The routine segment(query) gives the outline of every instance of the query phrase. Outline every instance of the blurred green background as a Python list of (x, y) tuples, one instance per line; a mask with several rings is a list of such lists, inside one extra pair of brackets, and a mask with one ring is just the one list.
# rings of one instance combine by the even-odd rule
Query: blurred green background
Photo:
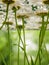
[[(26, 44), (26, 51), (29, 62), (31, 62), (31, 60), (30, 56), (32, 56), (34, 63), (37, 55), (38, 50), (39, 38), (39, 30), (25, 30), (25, 34)], [(3, 63), (3, 59), (5, 60), (6, 60), (7, 64), (8, 65), (9, 65), (9, 56), (8, 58), (9, 52), (8, 54), (9, 50), (7, 43), (8, 43), (7, 36), (7, 31), (2, 31), (4, 30), (0, 31), (0, 65), (4, 65), (1, 63)], [(17, 65), (18, 61), (18, 45), (17, 47), (18, 41), (18, 35), (17, 30), (10, 30), (10, 40), (12, 41), (10, 41), (12, 45), (12, 49), (11, 58), (12, 65)], [(42, 47), (41, 61), (42, 65), (48, 65), (49, 63), (48, 59), (49, 61), (49, 56), (48, 56), (46, 51), (45, 50), (44, 44), (45, 45), (49, 55), (49, 30), (47, 30), (45, 36), (44, 41)], [(24, 53), (22, 49), (20, 47), (20, 65), (24, 65)], [(21, 42), (20, 40), (20, 46), (24, 47), (23, 46)], [(21, 30), (21, 36), (23, 39), (23, 35)], [(26, 65), (28, 65), (27, 61), (26, 60)], [(38, 61), (39, 61), (38, 59), (37, 64), (38, 65)], [(3, 57), (2, 59), (2, 54), (3, 56)]]

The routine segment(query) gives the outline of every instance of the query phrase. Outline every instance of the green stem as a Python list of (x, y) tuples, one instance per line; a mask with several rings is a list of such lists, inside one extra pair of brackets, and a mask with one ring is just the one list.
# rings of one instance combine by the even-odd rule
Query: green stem
[[(49, 55), (47, 50), (45, 44), (44, 45), (47, 56), (48, 61), (49, 63)], [(49, 16), (49, 12), (48, 10), (47, 22), (48, 22)], [(46, 26), (47, 28), (47, 23)]]
[(41, 59), (40, 54), (43, 41), (44, 37), (43, 34), (44, 36), (43, 32), (44, 33), (43, 31), (44, 27), (44, 16), (42, 16), (42, 25), (41, 30), (39, 36), (39, 65), (41, 65)]
[(39, 36), (39, 48), (37, 56), (35, 61), (35, 65), (36, 65), (36, 63), (39, 55), (39, 65), (41, 65), (41, 61), (40, 54), (42, 44), (43, 40), (43, 35), (44, 23), (44, 17), (42, 17), (42, 25)]
[[(18, 29), (17, 27), (17, 30), (17, 31), (20, 39), (24, 47), (24, 41), (23, 43), (22, 39), (20, 35), (20, 33)], [(16, 27), (18, 26), (17, 21), (16, 14), (16, 10), (15, 13), (15, 17)], [(29, 60), (28, 60), (26, 52), (25, 51), (25, 56), (27, 60), (28, 64), (29, 65), (30, 65)], [(21, 46), (21, 48), (22, 48), (22, 47)]]
[(7, 25), (8, 36), (8, 40), (9, 50), (9, 64), (11, 65), (11, 49), (12, 49), (10, 41), (10, 34), (9, 25)]
[(21, 36), (20, 29), (19, 31), (18, 26), (16, 16), (16, 10), (15, 13), (15, 19), (17, 30), (19, 37), (18, 49), (18, 65), (19, 65), (19, 49), (20, 39), (23, 45), (23, 42)]
[[(45, 33), (47, 27), (47, 23), (45, 26), (44, 24), (44, 16), (42, 16), (42, 25), (39, 36), (39, 48), (37, 56), (35, 61), (35, 65), (36, 65), (36, 63), (39, 55), (39, 65), (41, 65), (41, 60), (40, 55), (42, 44), (44, 39)], [(47, 20), (47, 22), (48, 22), (48, 21)]]
[(49, 61), (49, 55), (47, 50), (45, 44), (44, 45), (47, 57), (48, 63)]
[(26, 49), (25, 38), (25, 31), (24, 26), (25, 28), (24, 23), (24, 17), (22, 17), (23, 28), (23, 32), (24, 44), (24, 65), (25, 65), (25, 55)]
[[(20, 48), (19, 50), (20, 42), (20, 36), (19, 38), (18, 49), (18, 65), (19, 65), (19, 57), (20, 59), (19, 54)], [(20, 35), (21, 37), (21, 29), (18, 28)]]
[[(27, 60), (28, 64), (29, 65), (30, 65), (26, 52), (25, 51), (25, 56)], [(19, 45), (19, 46), (23, 51), (24, 51), (24, 48)], [(17, 45), (18, 46), (17, 44), (14, 45)]]
[(18, 26), (17, 21), (16, 14), (16, 10), (15, 12), (15, 19), (17, 31), (19, 36), (22, 43), (23, 45), (23, 41), (20, 35), (20, 33), (17, 27)]
[(0, 30), (3, 28), (4, 24), (6, 21), (8, 16), (8, 12), (9, 4), (7, 4), (6, 12), (6, 16), (4, 21), (1, 27), (0, 26)]
[(3, 55), (0, 53), (1, 56), (3, 61), (4, 65), (7, 65), (5, 60), (4, 59)]
[[(8, 16), (8, 12), (9, 4), (7, 4), (6, 12), (6, 16), (4, 21), (1, 27), (0, 26), (0, 30), (3, 28), (4, 24), (4, 22), (6, 22)], [(5, 61), (4, 60), (3, 56), (1, 54), (4, 64), (7, 65)]]
[(25, 56), (27, 60), (28, 64), (29, 65), (30, 65), (26, 52), (25, 50)]
[[(25, 56), (27, 60), (28, 64), (29, 65), (30, 65), (26, 52), (25, 50)], [(24, 52), (24, 48), (19, 45), (19, 46)]]

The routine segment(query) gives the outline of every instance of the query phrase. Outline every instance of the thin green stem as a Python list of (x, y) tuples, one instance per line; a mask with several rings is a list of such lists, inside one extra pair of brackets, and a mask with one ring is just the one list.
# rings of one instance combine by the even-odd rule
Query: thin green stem
[[(45, 44), (44, 45), (45, 49), (48, 61), (49, 63), (49, 55), (47, 50)], [(47, 24), (49, 17), (49, 10), (48, 12), (47, 19), (46, 26), (47, 28)]]
[[(26, 52), (25, 50), (25, 56), (27, 60), (28, 64), (29, 65), (30, 65)], [(24, 47), (23, 49), (20, 45), (19, 47), (24, 51)]]
[(3, 27), (5, 22), (6, 22), (8, 15), (9, 4), (7, 4), (6, 12), (6, 16), (4, 21), (1, 27), (0, 26), (0, 31)]
[[(8, 12), (9, 4), (7, 4), (6, 12), (6, 16), (4, 21), (1, 27), (0, 26), (0, 30), (3, 28), (4, 24), (6, 21), (8, 16)], [(5, 61), (4, 60), (3, 56), (1, 54), (4, 64), (7, 65)]]
[(41, 59), (40, 54), (43, 41), (44, 37), (43, 34), (44, 36), (43, 28), (44, 30), (44, 16), (42, 16), (42, 25), (41, 30), (39, 36), (39, 65), (41, 65)]
[[(47, 24), (44, 25), (44, 16), (42, 16), (42, 25), (39, 36), (39, 48), (37, 56), (35, 61), (35, 65), (36, 65), (36, 63), (39, 55), (39, 65), (41, 65), (41, 60), (40, 55), (42, 44), (44, 39), (45, 33), (47, 26)], [(48, 20), (47, 21), (48, 23)]]
[(49, 61), (49, 55), (47, 50), (45, 44), (44, 45), (47, 57), (48, 63)]
[(30, 65), (26, 52), (25, 50), (25, 56), (27, 60), (28, 64), (29, 65)]
[(25, 31), (24, 26), (25, 28), (24, 23), (24, 17), (22, 17), (23, 28), (23, 32), (24, 44), (24, 65), (25, 65), (25, 55), (26, 49), (25, 38)]
[(4, 64), (5, 65), (7, 65), (5, 60), (4, 59), (3, 55), (0, 53), (2, 60)]
[(19, 37), (18, 49), (18, 65), (19, 65), (19, 49), (20, 39), (23, 45), (23, 42), (21, 36), (20, 29), (19, 31), (18, 26), (16, 16), (16, 10), (15, 13), (15, 19), (17, 30)]
[(41, 63), (40, 52), (43, 40), (43, 35), (44, 23), (44, 17), (42, 17), (42, 25), (39, 36), (39, 48), (37, 56), (35, 61), (35, 65), (36, 65), (36, 63), (39, 55), (39, 65), (41, 65)]
[(12, 49), (10, 41), (10, 34), (9, 25), (7, 25), (8, 36), (8, 40), (9, 50), (9, 64), (11, 65), (11, 49)]
[[(17, 30), (17, 31), (20, 39), (24, 47), (24, 43), (20, 35), (20, 33), (18, 29), (17, 27)], [(17, 21), (16, 14), (16, 10), (15, 13), (15, 17), (16, 27), (18, 26)], [(29, 65), (30, 65), (29, 60), (28, 60), (26, 52), (25, 51), (25, 56), (27, 60), (28, 64)], [(20, 46), (23, 50), (24, 52), (24, 49)]]
[[(20, 59), (19, 54), (20, 48), (19, 50), (20, 42), (20, 36), (19, 38), (18, 49), (18, 65), (19, 65), (19, 57)], [(18, 28), (20, 35), (21, 37), (21, 29)]]
[[(28, 64), (29, 65), (30, 65), (26, 52), (25, 50), (25, 56), (27, 60)], [(19, 45), (19, 46), (24, 52), (24, 48)], [(16, 45), (18, 46), (17, 43)]]
[(16, 10), (15, 13), (15, 19), (17, 31), (19, 36), (22, 43), (23, 45), (23, 41), (20, 35), (20, 33), (17, 27), (18, 27), (16, 15)]

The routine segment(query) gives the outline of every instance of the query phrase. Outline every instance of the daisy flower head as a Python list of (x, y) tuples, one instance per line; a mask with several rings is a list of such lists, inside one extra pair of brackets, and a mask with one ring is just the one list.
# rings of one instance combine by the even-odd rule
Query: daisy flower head
[(44, 4), (49, 4), (49, 0), (42, 0)]
[(48, 12), (47, 8), (45, 7), (40, 8), (42, 9), (37, 9), (37, 11), (35, 13), (36, 15), (41, 16), (47, 16)]
[(16, 0), (15, 3), (10, 5), (13, 11), (14, 10), (19, 10), (21, 7), (22, 6), (20, 2), (18, 1), (20, 0)]
[(17, 0), (2, 0), (3, 3), (8, 4), (12, 4)]

